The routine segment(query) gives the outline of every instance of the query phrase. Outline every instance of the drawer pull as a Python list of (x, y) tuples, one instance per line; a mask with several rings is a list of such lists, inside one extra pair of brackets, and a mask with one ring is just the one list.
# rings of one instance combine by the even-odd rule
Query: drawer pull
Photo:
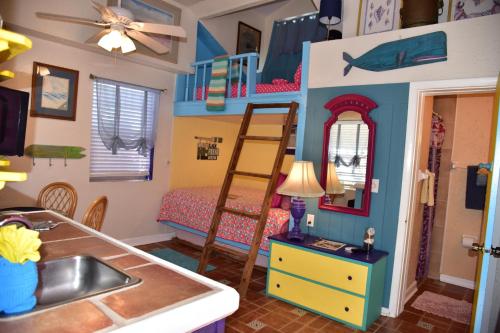
[(278, 282), (276, 285), (277, 288), (280, 288), (280, 284)]
[(349, 307), (346, 307), (344, 308), (345, 312), (349, 312)]
[(352, 276), (349, 275), (347, 279), (350, 281), (353, 279)]
[(279, 259), (279, 262), (281, 262), (283, 261), (282, 257), (279, 257), (278, 261)]

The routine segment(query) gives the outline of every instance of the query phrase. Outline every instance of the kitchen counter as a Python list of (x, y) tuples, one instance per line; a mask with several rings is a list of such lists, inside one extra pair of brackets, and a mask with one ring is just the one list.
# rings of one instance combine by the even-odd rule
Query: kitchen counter
[(63, 257), (77, 255), (90, 255), (143, 280), (140, 284), (40, 311), (35, 313), (9, 317), (0, 321), (0, 332), (16, 333), (75, 332), (191, 332), (211, 324), (228, 316), (238, 309), (239, 295), (234, 289), (137, 249), (53, 212), (52, 211), (22, 213), (33, 222), (50, 220), (56, 222), (63, 222), (54, 229), (39, 233), (42, 244), (40, 250), (42, 262)]

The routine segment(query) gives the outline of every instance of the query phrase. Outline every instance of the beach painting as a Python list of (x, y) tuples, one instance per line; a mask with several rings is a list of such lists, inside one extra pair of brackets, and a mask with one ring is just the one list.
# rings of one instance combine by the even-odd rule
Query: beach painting
[(46, 108), (55, 109), (63, 111), (68, 111), (69, 90), (69, 86), (70, 80), (66, 78), (62, 78), (54, 76), (48, 75), (43, 77), (41, 107)]

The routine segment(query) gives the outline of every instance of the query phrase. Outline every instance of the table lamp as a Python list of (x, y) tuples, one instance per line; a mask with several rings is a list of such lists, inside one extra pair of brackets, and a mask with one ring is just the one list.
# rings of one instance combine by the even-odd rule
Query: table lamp
[(343, 184), (340, 182), (336, 172), (336, 166), (334, 162), (329, 160), (327, 168), (326, 191), (326, 195), (331, 195), (344, 194), (345, 190)]
[(299, 240), (303, 240), (305, 235), (301, 233), (300, 222), (306, 210), (306, 206), (304, 200), (300, 199), (303, 197), (319, 197), (324, 196), (325, 192), (318, 182), (315, 175), (312, 161), (295, 161), (289, 174), (285, 181), (277, 190), (277, 194), (288, 195), (294, 197), (291, 202), (291, 214), (294, 219), (294, 225), (292, 229), (288, 234), (288, 239)]
[(319, 14), (319, 22), (326, 25), (328, 30), (327, 39), (328, 41), (330, 32), (332, 24), (333, 26), (341, 22), (342, 0), (321, 0)]

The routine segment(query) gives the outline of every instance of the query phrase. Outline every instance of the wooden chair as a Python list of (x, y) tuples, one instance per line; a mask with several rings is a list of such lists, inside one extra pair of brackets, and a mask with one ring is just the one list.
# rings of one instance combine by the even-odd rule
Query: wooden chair
[(107, 196), (101, 196), (94, 201), (87, 209), (83, 218), (82, 223), (83, 224), (98, 231), (100, 231), (103, 223), (107, 207), (108, 201)]
[(73, 219), (77, 204), (77, 193), (74, 187), (68, 183), (62, 182), (55, 182), (45, 186), (40, 192), (38, 196), (37, 202), (37, 206), (42, 207), (46, 209), (53, 210), (66, 216)]

